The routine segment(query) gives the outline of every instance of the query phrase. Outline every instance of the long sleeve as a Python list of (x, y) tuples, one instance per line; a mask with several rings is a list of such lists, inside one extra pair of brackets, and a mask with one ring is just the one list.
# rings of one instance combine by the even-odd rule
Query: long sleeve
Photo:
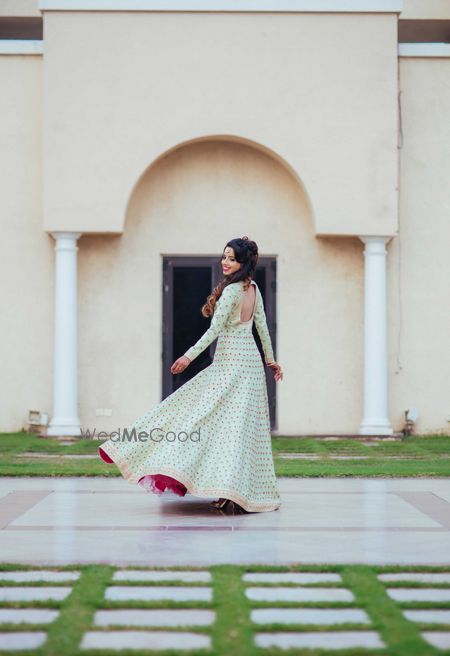
[(188, 349), (183, 355), (187, 357), (192, 361), (214, 341), (219, 335), (221, 331), (225, 326), (229, 317), (234, 311), (240, 297), (238, 292), (237, 285), (232, 283), (226, 286), (223, 290), (221, 295), (216, 304), (214, 312), (212, 316), (210, 327), (206, 331), (193, 346)]
[(271, 340), (267, 324), (263, 300), (262, 296), (258, 287), (256, 288), (258, 297), (254, 316), (254, 320), (261, 342), (265, 358), (266, 365), (275, 361)]

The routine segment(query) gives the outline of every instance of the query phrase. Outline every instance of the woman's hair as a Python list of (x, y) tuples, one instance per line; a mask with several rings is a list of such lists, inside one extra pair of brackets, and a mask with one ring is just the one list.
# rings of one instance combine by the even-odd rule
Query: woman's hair
[(202, 315), (206, 317), (212, 316), (217, 302), (226, 286), (232, 283), (240, 281), (244, 281), (244, 289), (247, 289), (255, 273), (257, 262), (259, 257), (257, 244), (246, 236), (240, 238), (236, 238), (229, 241), (224, 248), (229, 247), (233, 248), (235, 259), (242, 265), (239, 269), (233, 273), (225, 276), (219, 284), (215, 287), (207, 298), (206, 303), (202, 306), (201, 311)]

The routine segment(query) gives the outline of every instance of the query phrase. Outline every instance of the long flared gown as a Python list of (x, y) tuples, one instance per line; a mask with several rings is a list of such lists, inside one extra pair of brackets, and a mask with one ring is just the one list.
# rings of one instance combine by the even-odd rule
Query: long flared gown
[(103, 461), (115, 463), (127, 481), (141, 484), (147, 491), (162, 494), (166, 488), (183, 497), (187, 493), (200, 497), (221, 497), (233, 500), (249, 512), (263, 512), (279, 509), (281, 502), (273, 463), (267, 390), (264, 365), (252, 332), (253, 320), (260, 337), (266, 363), (275, 362), (261, 293), (255, 281), (256, 298), (252, 316), (248, 321), (240, 321), (244, 294), (243, 281), (237, 281), (226, 286), (216, 304), (209, 329), (184, 354), (192, 361), (218, 337), (213, 362), (136, 420), (117, 437), (109, 439), (98, 449)]

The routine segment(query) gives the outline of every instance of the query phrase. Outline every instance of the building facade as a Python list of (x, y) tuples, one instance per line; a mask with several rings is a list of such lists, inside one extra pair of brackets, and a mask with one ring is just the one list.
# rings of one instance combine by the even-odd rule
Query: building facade
[(258, 274), (283, 381), (269, 384), (273, 433), (281, 435), (390, 435), (404, 428), (406, 412), (418, 411), (414, 431), (423, 434), (448, 434), (450, 415), (449, 299), (450, 295), (450, 4), (445, 0), (177, 0), (3, 0), (0, 4), (1, 147), (2, 391), (1, 431), (21, 430), (31, 409), (49, 413), (48, 435), (112, 432), (127, 425), (183, 382), (168, 373), (171, 364), (205, 328), (198, 310), (218, 276), (217, 262), (228, 239), (247, 235), (258, 243), (262, 260)]

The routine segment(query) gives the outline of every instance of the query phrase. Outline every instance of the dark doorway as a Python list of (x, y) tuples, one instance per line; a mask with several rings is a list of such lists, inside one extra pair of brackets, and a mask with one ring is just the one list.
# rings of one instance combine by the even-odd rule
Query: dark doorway
[[(223, 277), (219, 257), (163, 257), (163, 342), (162, 346), (163, 382), (163, 399), (169, 395), (207, 366), (211, 364), (216, 346), (216, 340), (192, 362), (190, 366), (180, 374), (173, 375), (170, 371), (171, 364), (200, 338), (210, 325), (210, 319), (201, 315), (201, 307), (205, 302), (208, 295)], [(255, 279), (263, 297), (268, 326), (272, 341), (274, 353), (276, 357), (276, 325), (275, 308), (276, 280), (276, 258), (260, 257), (255, 275)], [(276, 429), (276, 384), (271, 369), (265, 366), (268, 393), (271, 430)], [(263, 354), (260, 340), (254, 323), (253, 333), (262, 358)]]

